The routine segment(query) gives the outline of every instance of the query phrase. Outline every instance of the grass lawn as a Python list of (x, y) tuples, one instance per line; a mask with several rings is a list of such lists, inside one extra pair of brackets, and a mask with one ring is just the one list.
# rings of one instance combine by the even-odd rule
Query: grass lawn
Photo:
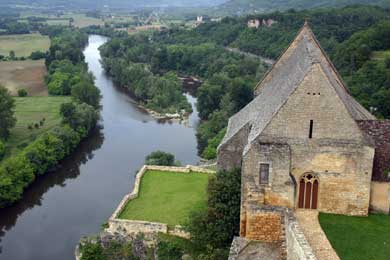
[(123, 219), (140, 220), (165, 223), (172, 225), (176, 225), (185, 223), (189, 215), (192, 211), (206, 206), (207, 196), (206, 189), (208, 181), (208, 175), (201, 173), (180, 173), (156, 171), (147, 171), (144, 175), (142, 179), (138, 198), (130, 201), (121, 213), (119, 217)]
[[(9, 138), (6, 142), (7, 152), (6, 157), (11, 156), (16, 154), (31, 142), (34, 138), (60, 124), (61, 119), (59, 113), (60, 105), (65, 102), (70, 101), (70, 97), (23, 97), (25, 98), (15, 97), (15, 115), (17, 119), (16, 126), (11, 130), (11, 134)], [(28, 125), (38, 123), (42, 118), (46, 118), (44, 125), (38, 128), (32, 130), (28, 129)]]
[(42, 60), (38, 60), (12, 61), (6, 61), (0, 62), (0, 85), (4, 86), (10, 91), (12, 95), (17, 96), (17, 90), (23, 88), (27, 90), (29, 96), (47, 96), (48, 94), (47, 88), (45, 83), (44, 78), (46, 74), (46, 69), (43, 58)]
[(328, 214), (321, 213), (319, 217), (320, 223), (329, 240), (339, 256), (343, 260), (366, 260), (370, 259), (381, 260), (386, 260), (390, 259), (390, 215), (373, 214), (368, 217), (356, 217)]
[(43, 36), (39, 34), (21, 34), (19, 35), (6, 35), (0, 36), (0, 54), (3, 55), (8, 56), (11, 50), (15, 51), (16, 57), (28, 57), (34, 51), (42, 51), (44, 52), (49, 49), (50, 45), (50, 41), (48, 36)]

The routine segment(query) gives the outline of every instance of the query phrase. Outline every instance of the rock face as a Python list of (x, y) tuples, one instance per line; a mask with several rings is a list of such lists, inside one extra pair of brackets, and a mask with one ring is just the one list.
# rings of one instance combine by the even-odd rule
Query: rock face
[[(267, 242), (276, 241), (279, 219), (278, 214), (258, 213), (267, 205), (291, 208), (308, 208), (326, 212), (350, 215), (367, 215), (370, 201), (371, 181), (375, 150), (390, 143), (383, 131), (376, 130), (376, 142), (361, 129), (361, 125), (373, 125), (377, 119), (352, 98), (339, 75), (319, 44), (307, 23), (306, 23), (290, 46), (263, 79), (256, 87), (254, 100), (229, 119), (227, 132), (218, 149), (218, 169), (231, 169), (235, 167), (242, 167), (241, 210), (241, 236)], [(265, 229), (265, 223), (275, 228)], [(387, 149), (382, 149), (385, 157)]]

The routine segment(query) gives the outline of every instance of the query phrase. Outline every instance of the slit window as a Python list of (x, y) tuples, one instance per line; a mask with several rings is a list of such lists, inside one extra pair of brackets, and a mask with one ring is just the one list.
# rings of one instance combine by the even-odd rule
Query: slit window
[(313, 120), (310, 120), (309, 136), (310, 140), (313, 136)]
[(260, 184), (268, 184), (269, 182), (269, 164), (263, 163), (261, 163), (260, 166)]

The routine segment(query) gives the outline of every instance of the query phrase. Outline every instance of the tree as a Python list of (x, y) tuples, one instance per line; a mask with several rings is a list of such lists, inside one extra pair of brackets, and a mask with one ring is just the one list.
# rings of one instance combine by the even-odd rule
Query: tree
[(16, 122), (16, 118), (14, 116), (14, 110), (13, 110), (15, 106), (13, 98), (10, 95), (9, 91), (5, 88), (1, 86), (0, 87), (0, 138), (2, 138), (7, 139), (10, 133), (10, 129), (15, 126)]
[(72, 87), (71, 93), (72, 97), (76, 99), (78, 102), (85, 103), (92, 106), (96, 109), (100, 109), (100, 103), (101, 97), (100, 90), (94, 85), (92, 80), (82, 79), (81, 81)]
[(15, 60), (16, 56), (14, 51), (12, 49), (9, 53), (9, 56), (11, 60)]
[[(208, 196), (207, 208), (191, 213), (189, 222), (186, 227), (191, 234), (191, 240), (195, 246), (201, 251), (206, 251), (208, 255), (222, 255), (227, 253), (233, 238), (239, 234), (240, 203), (241, 173), (240, 169), (236, 169), (231, 171), (221, 171), (217, 172), (216, 176), (210, 178), (207, 190)], [(215, 258), (219, 260), (224, 258)]]
[(145, 160), (145, 164), (150, 165), (154, 165), (171, 166), (175, 165), (175, 159), (174, 155), (166, 152), (160, 151), (155, 151), (148, 155)]

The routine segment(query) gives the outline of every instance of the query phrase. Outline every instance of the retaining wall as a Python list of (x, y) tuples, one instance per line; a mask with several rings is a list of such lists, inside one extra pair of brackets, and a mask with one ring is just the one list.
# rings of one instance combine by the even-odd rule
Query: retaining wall
[(286, 208), (285, 215), (285, 234), (286, 238), (287, 258), (289, 260), (298, 260), (302, 259), (311, 260), (315, 260), (317, 259), (311, 247), (301, 229), (292, 210)]
[(189, 238), (189, 234), (183, 230), (181, 226), (177, 225), (172, 229), (168, 229), (168, 225), (163, 223), (134, 220), (119, 219), (119, 216), (122, 211), (130, 200), (134, 199), (138, 197), (141, 181), (144, 174), (149, 170), (153, 170), (170, 172), (185, 173), (202, 173), (208, 174), (215, 173), (215, 171), (210, 170), (195, 166), (189, 165), (185, 167), (165, 166), (144, 165), (138, 172), (136, 176), (133, 189), (131, 193), (125, 195), (114, 212), (109, 219), (108, 223), (109, 227), (105, 231), (112, 233), (124, 233), (131, 234), (142, 233), (146, 234), (157, 233), (168, 233), (177, 236), (185, 238)]

